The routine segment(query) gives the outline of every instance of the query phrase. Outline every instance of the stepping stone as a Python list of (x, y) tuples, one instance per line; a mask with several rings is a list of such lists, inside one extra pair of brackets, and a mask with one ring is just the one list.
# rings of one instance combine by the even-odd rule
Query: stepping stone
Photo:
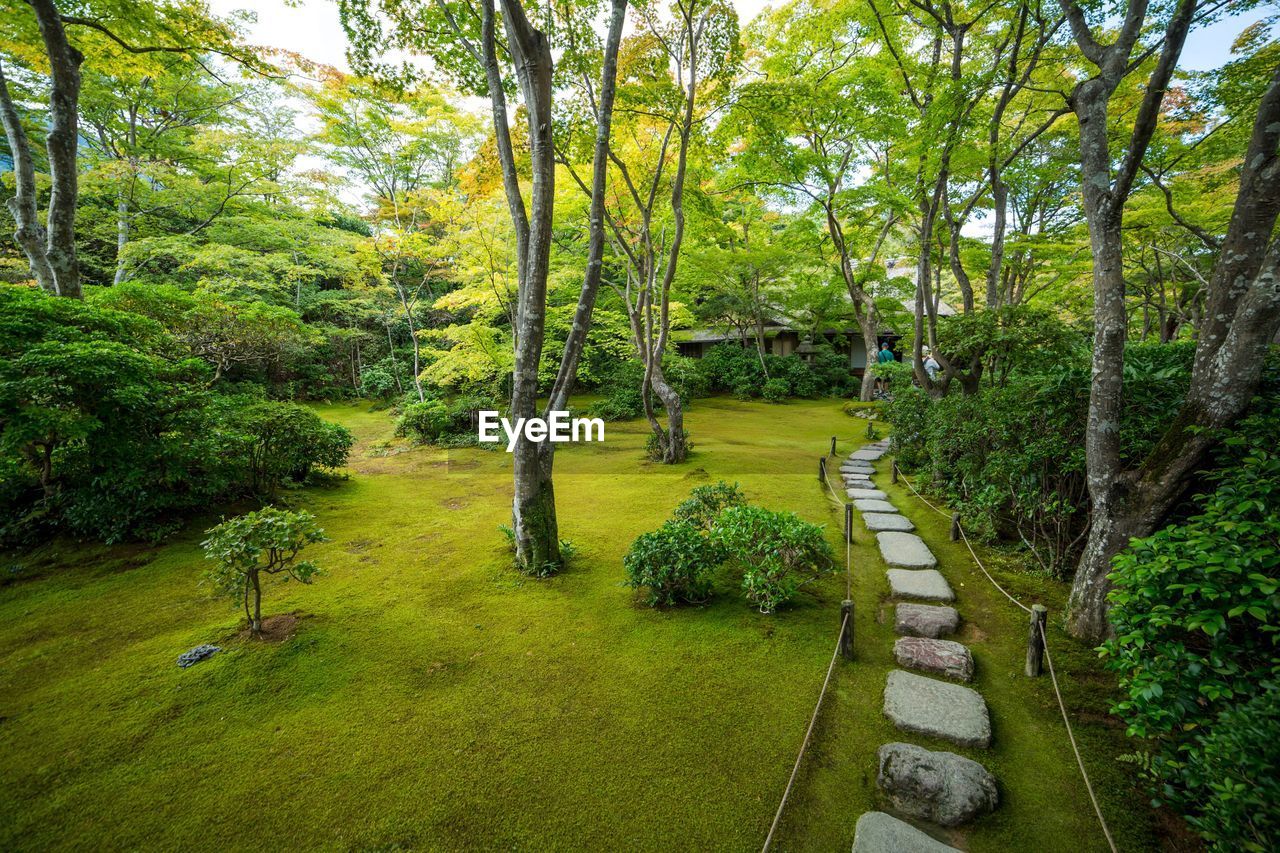
[(875, 473), (875, 467), (867, 463), (845, 463), (840, 466), (841, 473), (856, 473), (870, 475)]
[(872, 481), (864, 477), (855, 477), (845, 476), (844, 481), (846, 489), (873, 489), (874, 485)]
[(852, 853), (958, 853), (957, 849), (937, 841), (909, 824), (882, 812), (866, 812), (859, 818), (856, 825)]
[(949, 602), (954, 600), (954, 594), (945, 578), (936, 570), (915, 570), (891, 569), (886, 572), (892, 595), (896, 597), (916, 598), (931, 601)]
[[(861, 519), (869, 532), (895, 531), (907, 532), (914, 530), (914, 525), (910, 520), (897, 513), (864, 512)], [(863, 501), (854, 501), (855, 505)]]
[(896, 513), (898, 512), (897, 508), (891, 503), (885, 500), (865, 499), (857, 499), (853, 502), (855, 507), (861, 512)]
[(864, 499), (887, 500), (887, 493), (881, 490), (872, 488), (873, 489), (848, 489), (847, 494), (850, 499)]
[(884, 696), (883, 712), (898, 728), (912, 733), (944, 739), (966, 747), (989, 747), (991, 740), (991, 730), (987, 706), (981, 695), (971, 688), (914, 674), (901, 670), (894, 670), (889, 673)]
[(878, 749), (879, 766), (877, 784), (888, 796), (895, 809), (909, 816), (929, 821), (945, 827), (959, 826), (995, 809), (999, 800), (996, 778), (978, 762), (950, 752), (929, 750), (908, 743), (889, 743)]
[(900, 666), (923, 671), (962, 681), (971, 681), (974, 673), (974, 662), (969, 649), (960, 643), (948, 640), (912, 637), (902, 637), (895, 641), (894, 650), (895, 659)]
[(922, 539), (915, 534), (898, 532), (885, 532), (877, 535), (877, 540), (883, 558), (888, 565), (906, 568), (934, 568), (937, 564), (937, 560)]
[(898, 634), (918, 637), (937, 638), (955, 631), (959, 623), (959, 615), (953, 607), (903, 603), (898, 603), (895, 609), (895, 630)]
[(885, 454), (886, 450), (882, 448), (875, 448), (867, 447), (856, 451), (847, 458), (851, 461), (864, 461), (873, 462), (878, 460)]

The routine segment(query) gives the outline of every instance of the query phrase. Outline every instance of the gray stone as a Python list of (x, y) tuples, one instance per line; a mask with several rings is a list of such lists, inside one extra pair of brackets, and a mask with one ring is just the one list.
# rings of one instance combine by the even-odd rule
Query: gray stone
[(959, 826), (995, 809), (999, 799), (996, 778), (978, 762), (950, 752), (932, 751), (908, 743), (889, 743), (878, 748), (879, 768), (877, 784), (888, 796), (894, 808), (907, 815), (948, 827)]
[(185, 669), (223, 650), (219, 647), (208, 644), (202, 644), (187, 651), (179, 655), (177, 661), (179, 667)]
[(873, 489), (847, 489), (849, 499), (866, 499), (887, 500), (887, 493), (881, 490), (872, 488)]
[(857, 499), (853, 501), (855, 508), (862, 512), (897, 513), (897, 508), (891, 503), (885, 500), (865, 499)]
[(882, 812), (866, 812), (858, 819), (855, 829), (855, 836), (852, 849), (853, 853), (951, 853), (957, 849), (938, 841), (907, 823)]
[(910, 531), (914, 529), (913, 523), (908, 519), (897, 513), (864, 512), (862, 518), (867, 530), (871, 532), (892, 531)]
[(907, 568), (934, 568), (937, 564), (937, 560), (922, 539), (915, 534), (898, 532), (885, 532), (877, 535), (877, 540), (883, 559), (891, 566)]
[(846, 476), (844, 482), (846, 489), (871, 489), (875, 486), (872, 481), (864, 477)]
[(974, 662), (969, 649), (960, 643), (948, 640), (913, 637), (903, 637), (896, 640), (894, 647), (895, 658), (900, 666), (911, 668), (963, 681), (971, 681), (974, 673)]
[(875, 468), (869, 465), (864, 466), (847, 463), (839, 467), (842, 474), (854, 474), (870, 476), (876, 473)]
[(867, 446), (852, 453), (848, 458), (850, 461), (866, 461), (873, 462), (879, 460), (886, 452), (885, 448)]
[(901, 670), (893, 670), (889, 674), (884, 695), (884, 714), (900, 729), (914, 733), (944, 739), (966, 747), (989, 747), (991, 739), (990, 719), (985, 701), (979, 693), (967, 687), (918, 675)]
[(900, 603), (896, 605), (895, 620), (895, 631), (899, 634), (918, 637), (937, 638), (955, 631), (960, 623), (957, 611), (951, 607), (904, 603)]
[(898, 597), (915, 598), (931, 601), (949, 602), (954, 600), (954, 594), (944, 576), (936, 570), (917, 570), (891, 569), (886, 572), (892, 595)]

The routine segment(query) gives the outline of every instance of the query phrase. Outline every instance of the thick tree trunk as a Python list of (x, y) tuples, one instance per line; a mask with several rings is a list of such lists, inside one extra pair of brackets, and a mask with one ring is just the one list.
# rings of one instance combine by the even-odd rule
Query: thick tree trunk
[(651, 382), (654, 392), (662, 403), (666, 414), (667, 422), (665, 431), (660, 429), (657, 433), (661, 451), (661, 461), (665, 464), (679, 464), (687, 459), (687, 446), (683, 424), (683, 411), (682, 402), (679, 396), (666, 380), (660, 365), (654, 364)]

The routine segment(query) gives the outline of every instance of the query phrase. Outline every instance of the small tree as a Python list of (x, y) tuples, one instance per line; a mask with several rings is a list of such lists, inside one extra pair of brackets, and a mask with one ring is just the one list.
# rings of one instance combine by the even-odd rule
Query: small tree
[(261, 629), (261, 574), (282, 575), (307, 584), (320, 569), (309, 561), (296, 561), (300, 551), (310, 543), (328, 541), (322, 529), (318, 527), (312, 514), (267, 507), (223, 522), (206, 532), (210, 535), (202, 544), (206, 558), (217, 562), (205, 575), (218, 591), (233, 599), (241, 599), (253, 637), (259, 636)]

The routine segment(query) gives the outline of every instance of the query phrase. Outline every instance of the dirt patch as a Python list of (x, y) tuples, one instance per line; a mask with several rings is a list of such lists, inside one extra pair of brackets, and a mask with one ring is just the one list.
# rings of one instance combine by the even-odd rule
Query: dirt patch
[(360, 554), (372, 548), (381, 545), (377, 541), (370, 539), (358, 539), (351, 542), (347, 545), (345, 550), (349, 553), (354, 554)]
[(296, 633), (299, 621), (307, 617), (299, 612), (266, 617), (263, 620), (260, 635), (256, 638), (252, 637), (247, 627), (236, 635), (236, 639), (243, 641), (279, 643), (291, 638)]
[(443, 502), (444, 507), (450, 510), (459, 510), (469, 505), (469, 502), (455, 498), (454, 499), (450, 499)]
[(965, 622), (960, 634), (962, 642), (969, 643), (980, 643), (986, 641), (988, 637), (987, 633), (971, 622)]

